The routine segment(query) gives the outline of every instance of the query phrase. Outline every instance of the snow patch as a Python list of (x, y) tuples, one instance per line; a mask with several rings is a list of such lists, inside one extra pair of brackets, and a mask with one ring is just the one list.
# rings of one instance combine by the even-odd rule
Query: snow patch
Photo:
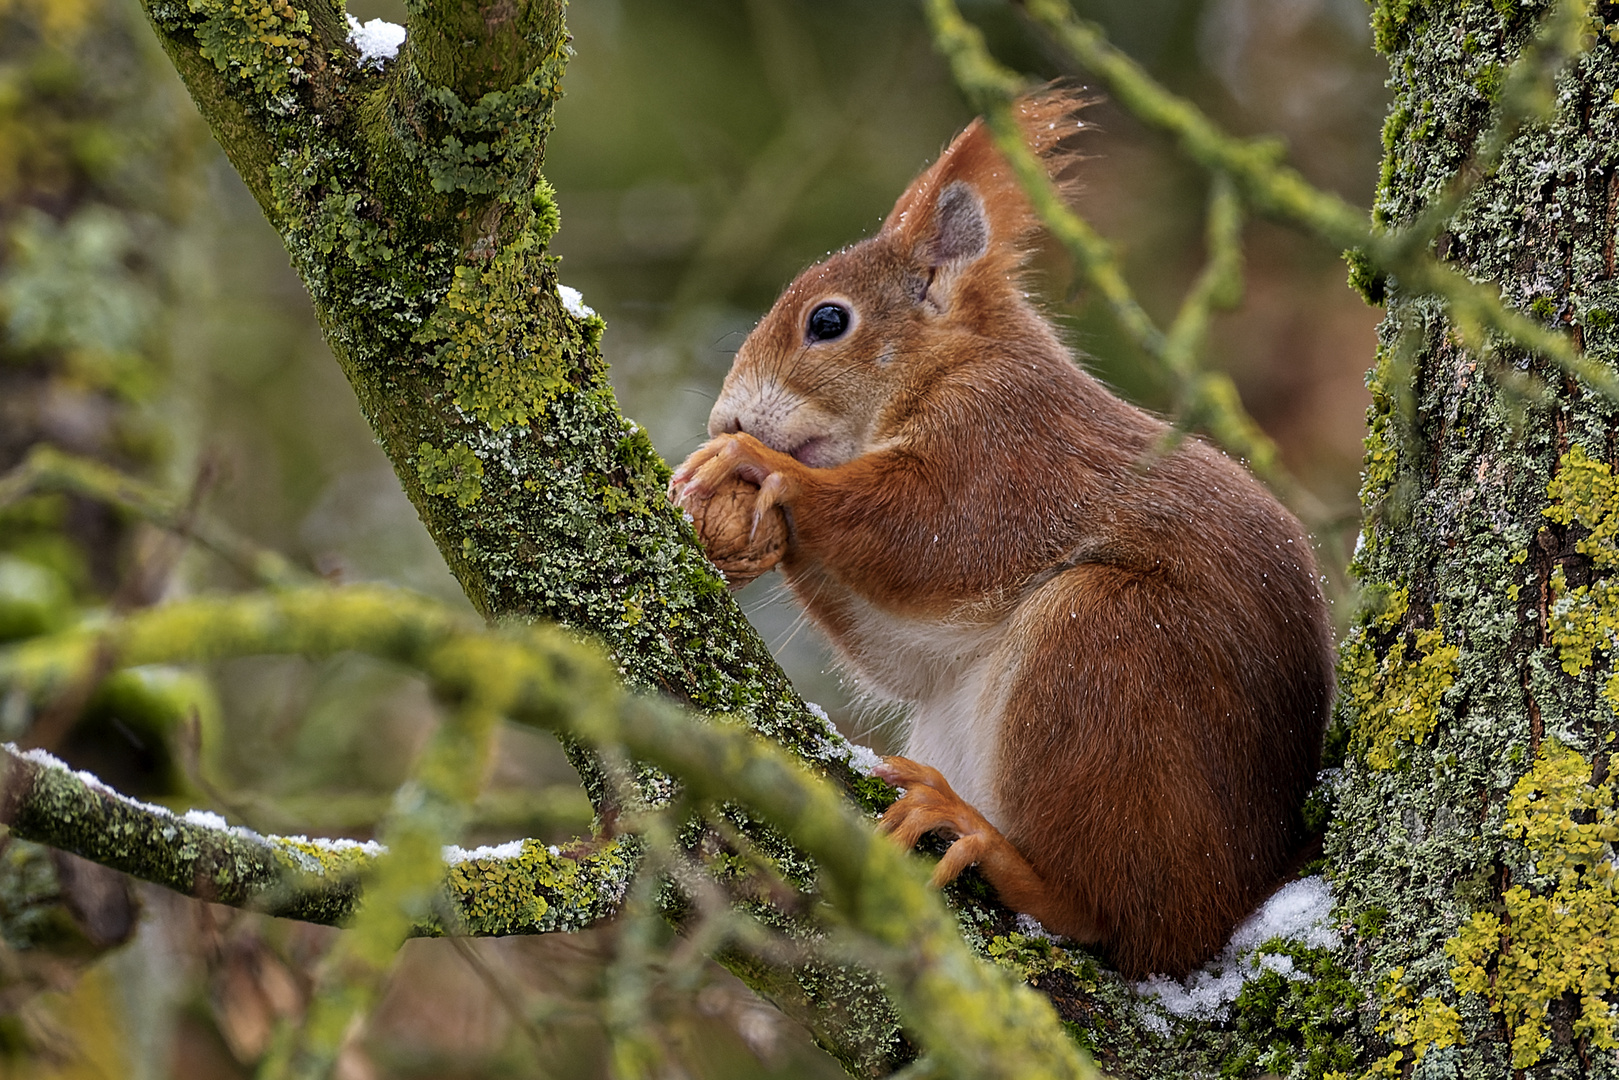
[(577, 318), (586, 319), (595, 317), (597, 313), (583, 302), (582, 293), (578, 290), (560, 283), (557, 287), (559, 296), (566, 311)]
[(1278, 937), (1314, 948), (1335, 949), (1341, 940), (1331, 921), (1333, 897), (1326, 879), (1318, 876), (1291, 882), (1275, 893), (1262, 906), (1238, 926), (1222, 953), (1180, 982), (1158, 974), (1136, 984), (1136, 991), (1145, 999), (1151, 999), (1175, 1017), (1202, 1020), (1228, 1019), (1231, 1006), (1247, 981), (1269, 971), (1295, 982), (1309, 977), (1296, 969), (1290, 957), (1257, 953), (1259, 946)]
[(1018, 913), (1014, 919), (1019, 933), (1054, 943), (1061, 940), (1058, 936), (1049, 931), (1035, 918), (1023, 913)]
[(406, 28), (379, 18), (371, 20), (363, 24), (352, 15), (348, 15), (349, 39), (361, 53), (360, 66), (382, 67), (384, 61), (395, 58), (406, 37)]
[(378, 857), (388, 852), (386, 846), (374, 840), (360, 841), (344, 838), (309, 837), (302, 835), (271, 838), (293, 844), (306, 845), (333, 852), (346, 852), (356, 850), (367, 856)]
[(183, 815), (182, 820), (189, 824), (216, 830), (227, 831), (231, 828), (227, 820), (217, 813), (208, 810), (190, 809)]
[(883, 761), (882, 757), (869, 747), (854, 743), (835, 729), (823, 708), (812, 702), (805, 702), (806, 706), (813, 715), (827, 724), (828, 733), (818, 735), (815, 750), (821, 760), (839, 760), (847, 762), (856, 772), (869, 777)]
[(446, 845), (443, 849), (443, 859), (446, 864), (453, 866), (467, 861), (488, 860), (505, 860), (516, 859), (521, 855), (525, 841), (519, 838), (499, 845), (483, 846), (469, 850), (453, 845)]

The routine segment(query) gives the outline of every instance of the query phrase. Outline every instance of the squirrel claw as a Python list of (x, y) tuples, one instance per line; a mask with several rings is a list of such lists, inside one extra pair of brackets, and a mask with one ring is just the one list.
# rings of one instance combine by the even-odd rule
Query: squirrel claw
[(994, 828), (979, 812), (956, 793), (938, 770), (902, 757), (888, 757), (872, 774), (904, 789), (904, 793), (884, 814), (878, 826), (880, 832), (891, 834), (905, 847), (912, 847), (927, 832), (940, 831), (961, 839), (976, 836)]
[(672, 472), (668, 486), (670, 499), (680, 505), (686, 505), (690, 496), (702, 494), (691, 490), (693, 480), (704, 466), (712, 460), (718, 451), (716, 444), (721, 440), (710, 440), (693, 452), (678, 466)]
[(707, 498), (720, 488), (728, 476), (735, 475), (761, 487), (753, 518), (753, 529), (756, 533), (759, 522), (770, 509), (788, 501), (797, 490), (797, 485), (778, 470), (784, 460), (794, 465), (798, 464), (745, 434), (725, 434), (712, 439), (694, 452), (673, 471), (669, 484), (670, 498), (679, 505), (688, 506)]
[(939, 770), (905, 758), (887, 756), (872, 774), (902, 788), (905, 792), (884, 814), (878, 825), (879, 832), (890, 835), (905, 848), (912, 848), (926, 833), (937, 832), (952, 838), (952, 843), (931, 874), (931, 885), (938, 887), (953, 881), (968, 867), (982, 862), (1008, 844), (998, 830), (977, 809), (957, 795)]
[(761, 521), (770, 510), (784, 502), (789, 486), (783, 474), (773, 471), (764, 480), (760, 487), (753, 511), (750, 533), (750, 540), (754, 539)]

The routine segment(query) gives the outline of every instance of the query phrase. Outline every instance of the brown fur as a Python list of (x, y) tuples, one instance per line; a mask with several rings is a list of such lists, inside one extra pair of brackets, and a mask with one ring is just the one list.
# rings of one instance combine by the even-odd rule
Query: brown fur
[[(975, 121), (901, 197), (881, 232), (799, 275), (744, 344), (709, 422), (713, 439), (678, 469), (671, 489), (690, 506), (733, 475), (760, 485), (759, 510), (784, 507), (791, 531), (782, 566), (790, 585), (856, 676), (873, 693), (916, 704), (911, 750), (939, 768), (893, 758), (882, 773), (908, 789), (885, 823), (906, 844), (934, 828), (959, 837), (934, 876), (946, 881), (975, 861), (1006, 902), (1067, 936), (1102, 947), (1126, 975), (1182, 974), (1217, 950), (1236, 923), (1280, 881), (1303, 838), (1298, 808), (1314, 778), (1331, 689), (1330, 634), (1311, 550), (1299, 523), (1238, 465), (1194, 439), (1163, 453), (1164, 423), (1114, 397), (1078, 367), (1022, 291), (1020, 275), (1035, 218), (983, 125)], [(1051, 91), (1020, 103), (1023, 126), (1055, 175), (1069, 165), (1065, 142), (1080, 101)], [(855, 313), (852, 329), (833, 341), (808, 339), (809, 312), (832, 299)]]

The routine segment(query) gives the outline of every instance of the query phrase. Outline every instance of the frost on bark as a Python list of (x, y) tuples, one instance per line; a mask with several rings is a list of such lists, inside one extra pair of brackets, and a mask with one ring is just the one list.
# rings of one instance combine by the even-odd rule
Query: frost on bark
[[(1356, 563), (1366, 598), (1339, 664), (1348, 747), (1327, 848), (1342, 912), (1357, 928), (1357, 980), (1372, 994), (1361, 1018), (1378, 1072), (1429, 1077), (1611, 1075), (1618, 1071), (1610, 981), (1619, 971), (1619, 907), (1610, 842), (1619, 837), (1610, 765), (1619, 695), (1613, 649), (1619, 638), (1619, 567), (1616, 404), (1502, 341), (1483, 352), (1469, 350), (1439, 304), (1405, 295), (1393, 280), (1376, 363), (1363, 503), (1368, 514)], [(1573, 338), (1591, 359), (1611, 367), (1619, 356), (1619, 284), (1615, 278), (1615, 233), (1619, 194), (1619, 7), (1606, 3), (1589, 8), (1588, 50), (1557, 76), (1549, 119), (1522, 129), (1437, 240), (1437, 253), (1476, 280), (1499, 284), (1504, 301)], [(1434, 5), (1384, 0), (1372, 16), (1380, 48), (1390, 56), (1394, 102), (1385, 129), (1386, 160), (1374, 214), (1389, 228), (1411, 222), (1466, 163), (1504, 91), (1503, 76), (1547, 11), (1541, 3)]]

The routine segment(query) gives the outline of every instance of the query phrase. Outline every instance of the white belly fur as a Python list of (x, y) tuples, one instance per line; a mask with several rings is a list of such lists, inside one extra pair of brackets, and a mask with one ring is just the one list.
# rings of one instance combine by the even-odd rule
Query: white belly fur
[(983, 657), (967, 671), (954, 691), (916, 704), (912, 715), (905, 756), (938, 769), (960, 796), (977, 809), (998, 828), (1004, 828), (993, 783), (998, 761), (998, 734), (1001, 721), (999, 695), (989, 692), (1000, 680), (992, 678), (993, 657)]
[(862, 690), (878, 698), (912, 704), (905, 756), (938, 769), (961, 797), (998, 827), (1002, 825), (994, 786), (1006, 671), (997, 647), (1006, 629), (1004, 621), (924, 621), (894, 616), (855, 598), (850, 605), (855, 631), (844, 643), (845, 661)]

